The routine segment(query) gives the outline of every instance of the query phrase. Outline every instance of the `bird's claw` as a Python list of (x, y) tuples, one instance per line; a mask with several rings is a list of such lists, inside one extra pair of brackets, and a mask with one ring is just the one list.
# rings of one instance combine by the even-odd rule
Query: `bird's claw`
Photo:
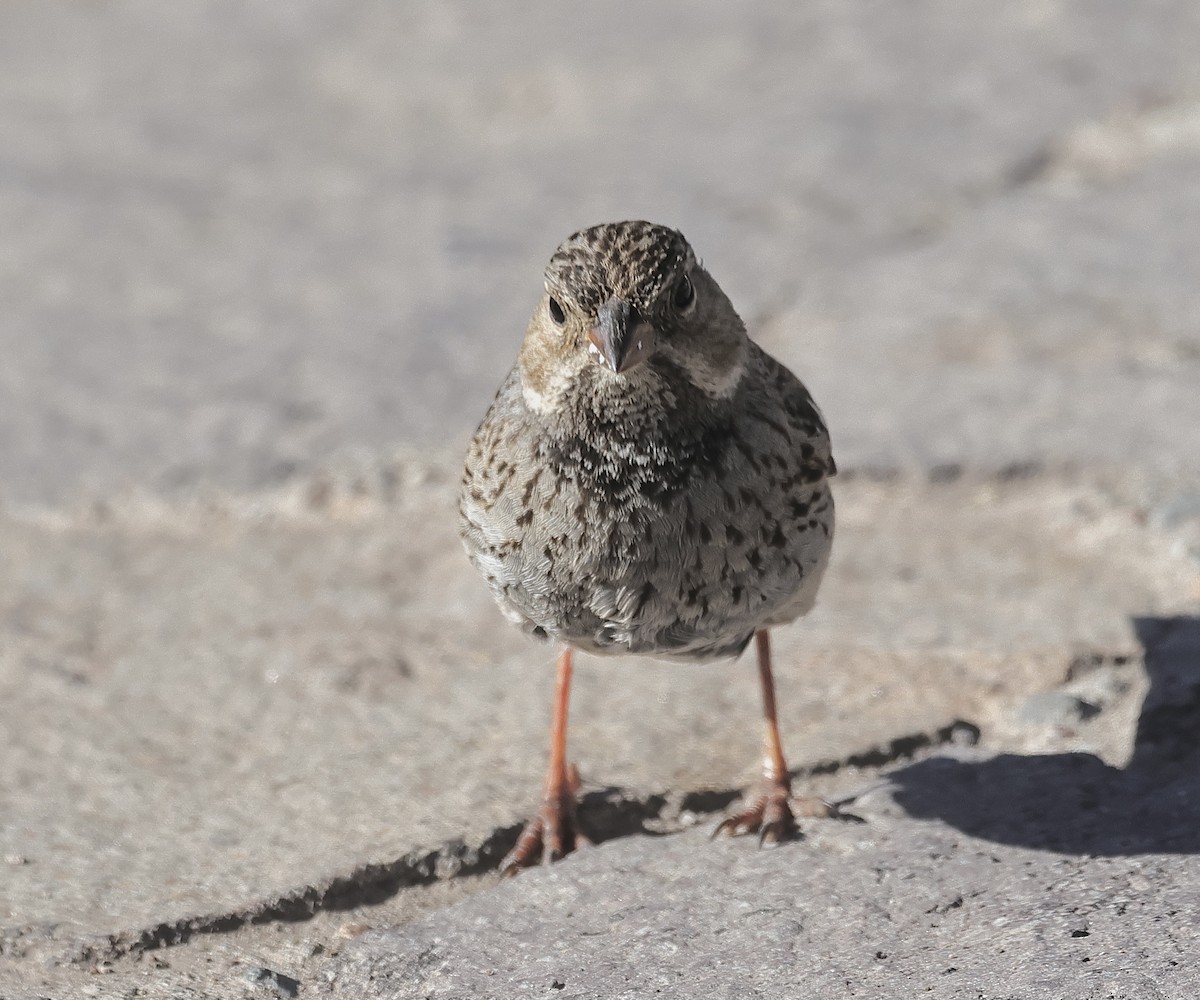
[(734, 836), (757, 833), (759, 847), (777, 844), (799, 837), (800, 831), (796, 820), (797, 816), (831, 818), (840, 815), (837, 806), (821, 798), (809, 797), (793, 799), (787, 782), (772, 782), (748, 807), (726, 818), (713, 830), (712, 838), (723, 834)]
[(576, 816), (576, 795), (580, 786), (580, 779), (575, 766), (570, 765), (565, 786), (544, 798), (540, 811), (526, 824), (514, 847), (501, 863), (500, 872), (503, 878), (515, 876), (520, 870), (540, 863), (549, 864), (559, 860), (576, 849), (592, 845), (591, 841), (580, 831)]

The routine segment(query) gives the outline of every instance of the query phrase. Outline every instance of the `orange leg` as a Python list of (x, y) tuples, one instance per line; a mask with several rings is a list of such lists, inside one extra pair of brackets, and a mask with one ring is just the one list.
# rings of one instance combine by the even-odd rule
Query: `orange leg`
[(566, 740), (573, 653), (572, 648), (563, 646), (557, 661), (555, 695), (552, 714), (549, 760), (541, 810), (525, 827), (513, 849), (501, 864), (502, 875), (510, 876), (540, 860), (544, 863), (555, 861), (588, 842), (578, 829), (575, 810), (579, 779), (574, 766), (566, 764)]
[[(763, 628), (755, 634), (756, 654), (762, 692), (764, 723), (763, 791), (747, 808), (721, 821), (713, 835), (724, 833), (735, 835), (757, 832), (760, 846), (769, 843), (773, 844), (796, 837), (799, 832), (792, 806), (790, 775), (784, 757), (778, 725), (771, 659), (769, 632)], [(804, 799), (796, 803), (801, 814), (831, 816), (837, 812), (833, 806), (819, 799)]]
[(756, 657), (759, 672), (764, 714), (764, 756), (763, 763), (764, 779), (770, 783), (781, 783), (790, 789), (789, 772), (783, 753), (778, 725), (775, 692), (771, 661), (769, 633), (766, 629), (757, 631), (755, 638)]

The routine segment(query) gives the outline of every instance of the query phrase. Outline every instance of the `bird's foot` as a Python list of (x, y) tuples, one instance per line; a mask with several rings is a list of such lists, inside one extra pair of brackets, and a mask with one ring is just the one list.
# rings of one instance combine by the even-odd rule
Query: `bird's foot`
[(747, 807), (723, 820), (713, 831), (713, 837), (723, 834), (734, 836), (757, 833), (759, 846), (773, 845), (799, 837), (798, 817), (832, 818), (840, 815), (837, 806), (817, 797), (792, 798), (788, 779), (769, 780), (765, 788)]
[(580, 830), (576, 815), (576, 795), (580, 786), (580, 780), (577, 769), (572, 764), (561, 787), (550, 792), (544, 798), (539, 812), (527, 823), (512, 850), (500, 864), (501, 877), (512, 877), (522, 869), (539, 863), (548, 864), (558, 860), (579, 847), (589, 846), (591, 842)]

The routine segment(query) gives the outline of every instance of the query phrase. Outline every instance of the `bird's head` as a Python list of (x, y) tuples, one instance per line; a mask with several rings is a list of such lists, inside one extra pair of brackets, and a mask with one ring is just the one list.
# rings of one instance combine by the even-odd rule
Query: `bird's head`
[(732, 304), (698, 261), (684, 237), (676, 230), (640, 220), (598, 225), (571, 235), (555, 252), (545, 270), (545, 291), (533, 314), (521, 352), (520, 367), (525, 398), (530, 407), (547, 415), (562, 409), (572, 394), (631, 402), (631, 398), (685, 388), (676, 384), (682, 378), (703, 395), (716, 399), (731, 397), (741, 379), (747, 347), (746, 331)]

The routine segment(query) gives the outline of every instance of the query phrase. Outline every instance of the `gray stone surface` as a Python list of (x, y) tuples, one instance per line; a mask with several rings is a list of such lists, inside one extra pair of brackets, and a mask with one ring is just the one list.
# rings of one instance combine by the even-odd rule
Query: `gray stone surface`
[[(475, 848), (525, 814), (539, 785), (552, 651), (508, 629), (462, 555), (453, 529), (453, 478), (446, 469), (395, 465), (396, 495), (364, 494), (344, 507), (335, 494), (315, 508), (312, 489), (280, 495), (260, 513), (228, 503), (189, 511), (137, 502), (67, 521), (0, 521), (8, 568), (0, 592), (0, 616), (7, 624), (0, 669), (6, 736), (4, 853), (26, 857), (0, 887), (0, 910), (8, 924), (56, 926), (58, 937), (148, 927), (193, 916), (247, 910), (370, 865), (428, 853), (457, 838)], [(1200, 572), (1190, 560), (1170, 557), (1156, 533), (1090, 490), (1042, 480), (1009, 486), (966, 480), (951, 484), (849, 482), (838, 492), (844, 532), (821, 609), (806, 624), (777, 635), (781, 693), (797, 764), (836, 760), (962, 719), (983, 723), (995, 702), (1062, 682), (1075, 646), (1135, 653), (1132, 610), (1165, 617), (1188, 609)], [(748, 664), (687, 668), (634, 659), (582, 660), (571, 741), (585, 777), (641, 797), (661, 790), (730, 790), (752, 775), (757, 752), (757, 694)], [(1090, 518), (1068, 513), (1091, 502)]]
[[(1188, 769), (1134, 783), (1109, 775), (1090, 758), (939, 758), (895, 771), (888, 785), (855, 803), (867, 823), (823, 825), (803, 842), (757, 853), (744, 843), (706, 842), (702, 831), (660, 840), (622, 840), (477, 896), (401, 929), (371, 933), (345, 951), (316, 995), (429, 998), (546, 996), (631, 998), (648, 996), (763, 997), (1190, 997), (1200, 988), (1193, 957), (1200, 942), (1195, 856), (1199, 849), (1195, 754)], [(1129, 836), (1091, 834), (1098, 812)], [(1121, 821), (1131, 811), (1140, 815), (1136, 825)]]
[[(494, 866), (535, 796), (542, 762), (550, 652), (504, 627), (460, 553), (449, 516), (454, 481), (446, 468), (408, 461), (366, 476), (333, 478), (248, 502), (216, 497), (183, 507), (130, 498), (96, 510), (0, 522), (0, 541), (10, 560), (0, 603), (6, 630), (0, 665), (6, 752), (3, 854), (9, 860), (0, 892), (10, 971), (28, 973), (45, 961), (90, 966), (254, 921), (354, 908), (363, 924), (387, 921), (364, 905), (412, 886)], [(1194, 636), (1169, 625), (1195, 605), (1200, 566), (1101, 489), (1048, 477), (1006, 483), (968, 477), (952, 482), (849, 480), (838, 493), (844, 531), (822, 608), (805, 627), (779, 632), (777, 646), (785, 731), (804, 788), (835, 797), (869, 786), (882, 766), (982, 731), (994, 749), (1086, 751), (1119, 766), (1131, 760), (1139, 704), (1186, 705), (1200, 685)], [(571, 750), (588, 780), (585, 816), (602, 837), (650, 826), (667, 833), (725, 806), (752, 775), (757, 748), (756, 694), (746, 665), (697, 668), (584, 658), (578, 674)], [(1022, 699), (1062, 684), (1104, 710), (1075, 727), (1027, 732), (1008, 718)], [(1142, 643), (1174, 651), (1152, 673), (1141, 667)], [(302, 932), (327, 957), (338, 923)], [(203, 954), (244, 964), (244, 948), (208, 945)], [(269, 968), (286, 941), (270, 943), (251, 966)], [(299, 965), (317, 979), (326, 974), (308, 953)], [(398, 916), (427, 910), (409, 899)], [(179, 975), (205, 983), (204, 968)]]
[(1191, 0), (1132, 7), (1120, 0), (994, 4), (609, 4), (568, 10), (549, 2), (495, 11), (461, 4), (142, 2), (11, 0), (0, 33), (0, 297), (6, 309), (0, 332), (0, 495), (12, 501), (54, 501), (135, 481), (175, 490), (210, 481), (252, 489), (345, 452), (465, 437), (513, 355), (548, 252), (573, 228), (616, 216), (646, 215), (682, 226), (740, 308), (802, 372), (828, 411), (843, 464), (1092, 459), (1178, 467), (1179, 455), (1197, 451), (1197, 327), (1192, 303), (1200, 246), (1195, 229), (1199, 12)]
[[(0, 19), (0, 771), (0, 997), (520, 996), (725, 995), (910, 997), (1195, 997), (1197, 694), (1200, 690), (1200, 318), (1195, 303), (1200, 261), (1200, 9), (1191, 0), (1028, 0), (1022, 3), (526, 5), (519, 11), (462, 4), (9, 1)], [(532, 804), (541, 774), (550, 654), (505, 627), (457, 550), (451, 507), (458, 451), (514, 354), (547, 252), (575, 226), (639, 214), (683, 227), (766, 346), (800, 371), (826, 410), (842, 469), (835, 562), (814, 616), (777, 637), (785, 737), (802, 786), (852, 803), (867, 823), (810, 825), (806, 840), (770, 853), (701, 836), (754, 770), (756, 694), (748, 664), (699, 669), (587, 660), (579, 669), (571, 749), (587, 780), (584, 820), (613, 843), (496, 889), (490, 869)]]

